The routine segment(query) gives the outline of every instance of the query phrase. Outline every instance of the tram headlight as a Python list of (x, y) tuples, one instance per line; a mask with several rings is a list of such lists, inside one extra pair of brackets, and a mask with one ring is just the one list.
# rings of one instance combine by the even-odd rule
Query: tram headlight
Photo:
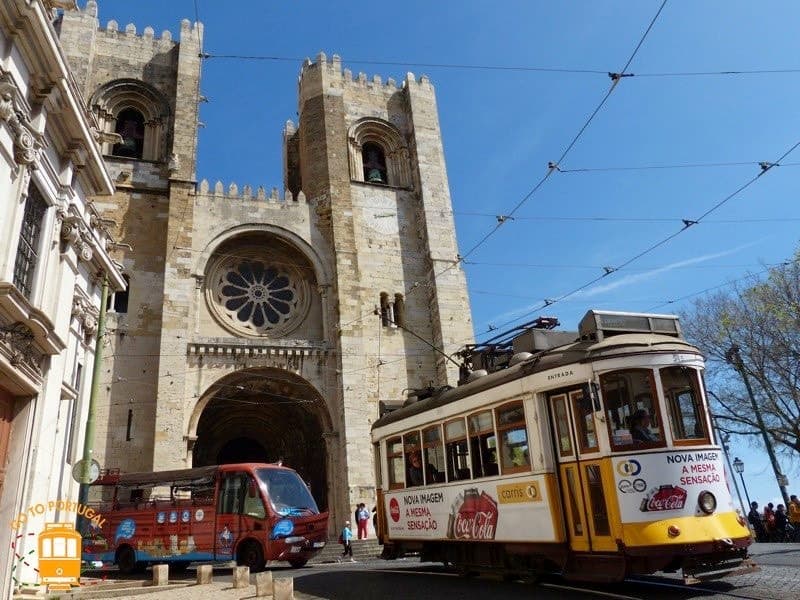
[(711, 492), (707, 491), (702, 491), (698, 497), (698, 504), (702, 512), (709, 515), (713, 513), (717, 506), (717, 502), (715, 496)]

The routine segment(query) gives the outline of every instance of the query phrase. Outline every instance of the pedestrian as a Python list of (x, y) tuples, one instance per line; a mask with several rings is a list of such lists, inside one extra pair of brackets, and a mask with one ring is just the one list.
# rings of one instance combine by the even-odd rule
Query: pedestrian
[(789, 511), (788, 517), (790, 528), (793, 529), (791, 539), (795, 542), (800, 541), (800, 502), (798, 499), (797, 495), (791, 495), (789, 505), (788, 507)]
[(766, 541), (770, 542), (774, 541), (775, 529), (775, 515), (774, 504), (770, 502), (764, 509), (763, 520), (766, 531)]
[(784, 542), (788, 541), (787, 534), (787, 527), (788, 519), (786, 514), (784, 505), (779, 503), (774, 514), (774, 541), (779, 542)]
[(751, 508), (748, 514), (748, 520), (750, 523), (754, 532), (756, 541), (759, 542), (763, 542), (767, 541), (767, 537), (765, 528), (758, 510), (758, 503), (754, 501), (751, 504)]
[(352, 540), (353, 536), (350, 527), (350, 521), (346, 521), (341, 533), (340, 536), (341, 543), (343, 544), (343, 552), (341, 558), (343, 560), (348, 555), (350, 562), (355, 562), (353, 557), (352, 546)]
[[(366, 507), (365, 503), (360, 503), (356, 512), (358, 537), (359, 540), (368, 538), (368, 526), (370, 514)], [(361, 537), (363, 532), (363, 538)]]

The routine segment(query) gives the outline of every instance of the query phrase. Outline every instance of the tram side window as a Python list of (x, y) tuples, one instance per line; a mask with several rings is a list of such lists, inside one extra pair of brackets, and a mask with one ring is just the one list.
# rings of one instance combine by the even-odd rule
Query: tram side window
[(612, 445), (615, 449), (646, 446), (647, 447), (660, 446), (664, 444), (661, 421), (657, 404), (654, 400), (656, 394), (652, 370), (637, 369), (604, 374), (600, 379), (607, 412), (607, 419)]
[(389, 481), (389, 489), (396, 489), (404, 487), (405, 483), (405, 471), (403, 455), (403, 448), (401, 438), (397, 437), (387, 441), (387, 470)]
[(445, 469), (444, 450), (442, 442), (440, 426), (439, 425), (422, 430), (423, 441), (425, 478), (426, 484), (437, 483), (445, 482)]
[(471, 478), (469, 462), (469, 447), (466, 434), (466, 428), (464, 419), (459, 419), (445, 423), (445, 433), (447, 469), (448, 481), (467, 480)]
[(530, 459), (524, 409), (522, 402), (516, 402), (499, 407), (495, 411), (495, 415), (499, 440), (501, 469), (504, 474), (527, 470), (530, 468)]
[(573, 416), (577, 426), (579, 443), (581, 452), (591, 452), (598, 450), (598, 445), (594, 419), (594, 411), (591, 398), (587, 398), (583, 391), (570, 393), (570, 398), (573, 404)]
[(472, 462), (473, 478), (492, 476), (499, 474), (497, 458), (497, 440), (494, 429), (492, 412), (488, 410), (468, 416), (470, 439), (470, 447)]
[(670, 421), (673, 435), (676, 440), (694, 440), (707, 438), (705, 415), (701, 401), (696, 370), (685, 367), (677, 366), (661, 369), (660, 374), (663, 388), (670, 414)]
[(420, 433), (417, 431), (406, 433), (403, 437), (403, 447), (405, 452), (406, 468), (406, 487), (420, 486), (424, 484), (424, 477), (421, 454)]

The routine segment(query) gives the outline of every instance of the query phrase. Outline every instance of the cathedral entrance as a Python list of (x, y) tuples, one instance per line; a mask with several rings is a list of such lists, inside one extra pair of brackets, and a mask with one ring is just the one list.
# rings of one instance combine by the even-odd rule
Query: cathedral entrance
[(244, 462), (281, 462), (297, 471), (307, 483), (320, 508), (327, 507), (327, 456), (323, 435), (328, 419), (323, 400), (314, 387), (298, 376), (276, 369), (245, 370), (228, 376), (210, 388), (198, 405), (199, 418), (193, 418), (197, 437), (193, 450), (193, 467), (210, 465)]

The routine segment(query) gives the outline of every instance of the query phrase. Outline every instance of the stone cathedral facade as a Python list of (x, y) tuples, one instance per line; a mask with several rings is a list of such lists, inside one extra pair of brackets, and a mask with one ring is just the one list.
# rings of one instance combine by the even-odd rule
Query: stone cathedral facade
[(117, 191), (95, 201), (120, 246), (114, 254), (130, 287), (110, 298), (94, 454), (103, 467), (130, 471), (163, 470), (230, 462), (282, 460), (303, 475), (320, 505), (331, 510), (331, 528), (339, 526), (357, 502), (375, 502), (375, 480), (370, 425), (379, 415), (380, 403), (401, 401), (405, 389), (456, 383), (458, 369), (419, 338), (450, 354), (472, 339), (472, 325), (464, 272), (460, 269), (434, 89), (427, 77), (383, 80), (344, 70), (339, 57), (321, 55), (301, 66), (297, 123), (287, 122), (283, 130), (283, 190), (196, 181), (196, 161), (203, 25), (182, 21), (179, 36), (99, 21), (97, 2), (89, 0), (85, 9), (65, 12), (59, 26), (61, 43), (89, 109), (106, 135), (102, 150)]

